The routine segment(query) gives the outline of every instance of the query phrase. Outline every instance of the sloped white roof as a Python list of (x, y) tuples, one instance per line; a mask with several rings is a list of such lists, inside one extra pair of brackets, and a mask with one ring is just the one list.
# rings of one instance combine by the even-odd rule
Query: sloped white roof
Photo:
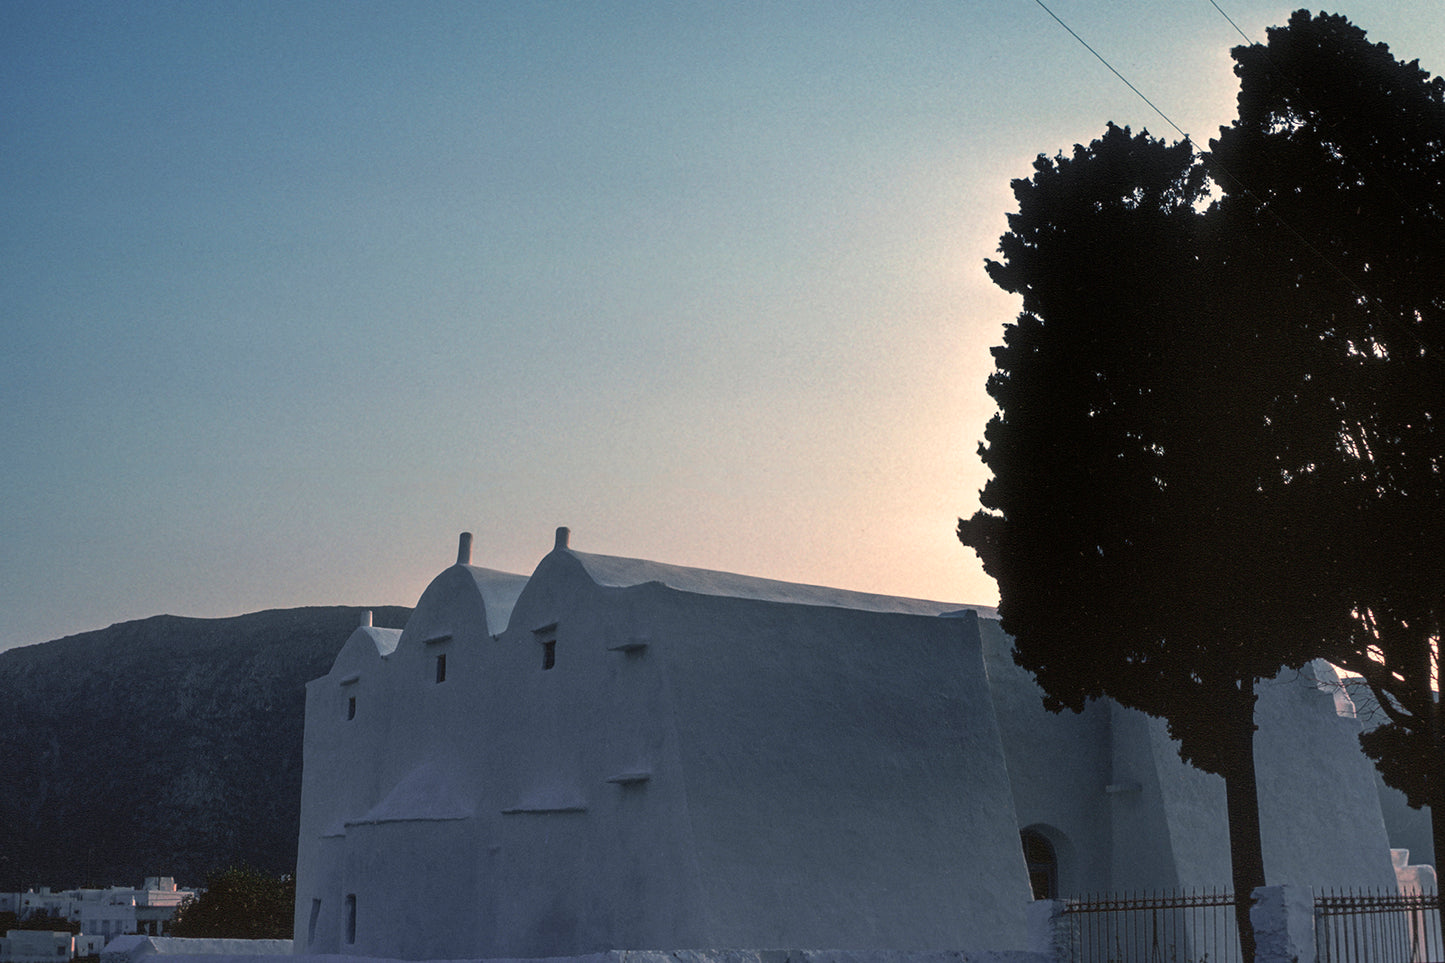
[(471, 575), (483, 600), (486, 612), (488, 633), (495, 636), (504, 631), (509, 623), (513, 607), (529, 580), (528, 576), (505, 572), (465, 564), (459, 566)]
[(393, 787), (383, 800), (361, 817), (345, 821), (345, 825), (407, 821), (440, 821), (464, 819), (472, 815), (471, 808), (456, 790), (447, 772), (440, 766), (430, 763), (425, 763), (415, 769)]
[(954, 614), (965, 608), (974, 608), (982, 615), (992, 615), (991, 609), (952, 602), (930, 601), (872, 594), (659, 563), (650, 561), (579, 552), (568, 549), (598, 585), (609, 587), (627, 587), (656, 582), (678, 591), (705, 595), (830, 607), (874, 612), (936, 616)]
[(360, 626), (357, 631), (368, 637), (375, 646), (379, 655), (385, 656), (394, 651), (402, 633), (401, 629), (380, 628), (372, 626)]

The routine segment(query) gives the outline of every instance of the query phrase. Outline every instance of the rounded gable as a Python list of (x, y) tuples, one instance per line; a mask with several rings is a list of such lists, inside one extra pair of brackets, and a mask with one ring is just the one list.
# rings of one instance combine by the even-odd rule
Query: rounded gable
[(376, 664), (395, 649), (401, 634), (401, 630), (376, 627), (370, 624), (370, 611), (365, 611), (362, 623), (346, 639), (333, 662), (328, 676), (358, 673)]
[(451, 638), (469, 637), (478, 640), (499, 634), (505, 629), (516, 601), (527, 581), (526, 577), (457, 563), (436, 576), (421, 595), (400, 637), (399, 648)]

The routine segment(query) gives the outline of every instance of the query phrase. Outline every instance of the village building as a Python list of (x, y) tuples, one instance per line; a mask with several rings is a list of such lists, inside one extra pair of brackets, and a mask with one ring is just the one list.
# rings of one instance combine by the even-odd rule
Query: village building
[[(294, 952), (422, 959), (568, 956), (613, 949), (809, 947), (866, 950), (1022, 949), (1031, 898), (1092, 891), (1230, 887), (1223, 782), (1183, 764), (1162, 723), (1103, 700), (1079, 714), (1048, 714), (1030, 677), (1015, 665), (993, 610), (821, 588), (575, 551), (562, 530), (530, 577), (474, 567), (466, 533), (455, 564), (433, 579), (401, 632), (363, 625), (344, 643), (329, 674), (308, 685)], [(1316, 664), (1261, 685), (1257, 757), (1266, 871), (1271, 884), (1392, 886), (1396, 877), (1379, 784), (1356, 742), (1360, 724), (1328, 665)]]
[(79, 925), (81, 936), (94, 936), (103, 942), (121, 935), (142, 934), (157, 936), (169, 934), (171, 922), (181, 902), (196, 891), (177, 887), (173, 877), (147, 877), (139, 887), (78, 888), (57, 890), (45, 887), (12, 894), (0, 894), (0, 911), (12, 906), (20, 920), (39, 914), (63, 919)]
[(34, 930), (9, 930), (0, 940), (0, 963), (65, 963), (76, 955), (76, 937), (69, 932)]

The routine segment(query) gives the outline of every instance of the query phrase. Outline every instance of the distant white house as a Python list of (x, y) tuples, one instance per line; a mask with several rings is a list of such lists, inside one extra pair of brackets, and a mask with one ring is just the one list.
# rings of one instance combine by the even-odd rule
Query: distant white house
[(195, 891), (178, 887), (172, 877), (149, 877), (138, 887), (83, 888), (56, 890), (46, 887), (15, 894), (5, 894), (5, 901), (16, 906), (15, 912), (24, 920), (39, 912), (80, 924), (80, 934), (107, 941), (117, 936), (131, 934), (166, 935), (169, 931), (170, 922), (180, 902)]
[[(1031, 679), (1015, 665), (992, 610), (834, 590), (573, 551), (565, 528), (530, 577), (472, 567), (466, 534), (456, 563), (431, 582), (402, 632), (363, 625), (346, 641), (328, 674), (308, 685), (294, 951), (416, 959), (567, 956), (612, 949), (811, 947), (912, 950), (1023, 947), (1026, 904), (1034, 894), (1230, 885), (1222, 782), (1183, 765), (1161, 722), (1101, 701), (1080, 714), (1049, 715)], [(1359, 723), (1329, 688), (1334, 675), (1322, 664), (1262, 686), (1258, 746), (1266, 869), (1271, 884), (1393, 886), (1390, 844), (1372, 768), (1356, 747)]]
[(0, 963), (64, 963), (75, 957), (75, 937), (72, 933), (35, 930), (9, 930), (0, 940)]

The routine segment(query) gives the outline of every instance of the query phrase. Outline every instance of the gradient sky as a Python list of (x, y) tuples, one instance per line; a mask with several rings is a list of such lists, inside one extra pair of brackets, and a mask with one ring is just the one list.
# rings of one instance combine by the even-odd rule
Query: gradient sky
[[(997, 590), (952, 532), (986, 478), (975, 449), (993, 407), (984, 390), (990, 351), (1018, 303), (992, 288), (983, 271), (1033, 157), (1098, 137), (1107, 121), (1174, 132), (1032, 0), (874, 3), (2, 2), (0, 15), (0, 649), (157, 614), (216, 616), (308, 604), (412, 604), (431, 577), (453, 561), (458, 531), (476, 532), (476, 564), (529, 573), (565, 524), (577, 549), (875, 592), (992, 605)], [(1050, 0), (1048, 6), (1200, 142), (1234, 116), (1230, 50), (1241, 37), (1207, 0)], [(1402, 57), (1445, 71), (1445, 7), (1437, 0), (1370, 0), (1339, 9)], [(1251, 39), (1288, 18), (1290, 3), (1218, 0)]]

